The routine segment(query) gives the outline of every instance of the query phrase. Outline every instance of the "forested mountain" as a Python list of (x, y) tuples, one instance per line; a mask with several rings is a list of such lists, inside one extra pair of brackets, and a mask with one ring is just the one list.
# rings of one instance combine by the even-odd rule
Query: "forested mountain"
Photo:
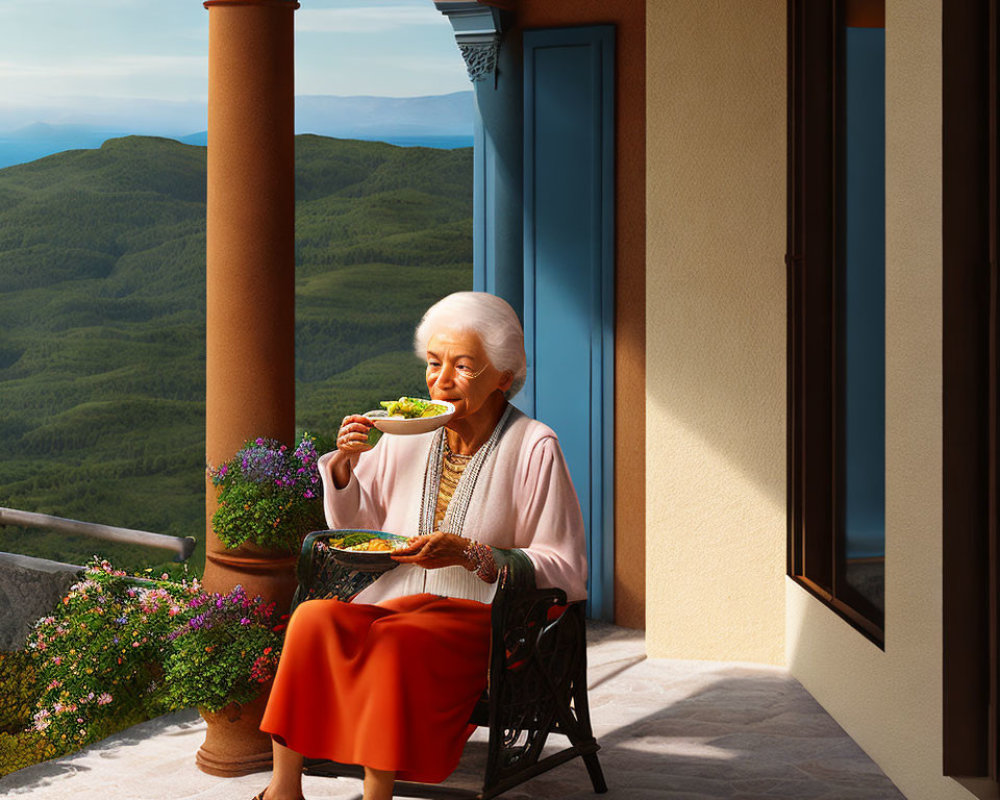
[[(100, 149), (63, 152), (31, 163), (0, 170), (0, 505), (203, 539), (205, 263), (205, 149), (168, 139), (128, 137), (107, 141)], [(380, 399), (421, 389), (422, 369), (409, 350), (413, 328), (421, 312), (438, 296), (471, 286), (472, 150), (430, 150), (306, 135), (296, 138), (297, 154), (297, 420), (299, 427), (329, 437), (345, 412), (370, 409)], [(80, 563), (92, 552), (110, 550), (102, 542), (0, 528), (0, 549)], [(163, 551), (115, 552), (135, 567), (163, 562)], [(260, 309), (245, 309), (248, 326)]]

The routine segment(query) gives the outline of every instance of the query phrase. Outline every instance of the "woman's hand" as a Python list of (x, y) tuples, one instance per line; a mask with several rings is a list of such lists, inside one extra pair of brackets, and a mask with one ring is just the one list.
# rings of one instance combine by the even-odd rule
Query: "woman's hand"
[(392, 552), (392, 559), (401, 563), (413, 563), (428, 569), (434, 569), (449, 566), (467, 566), (465, 550), (469, 543), (468, 539), (453, 534), (437, 531), (430, 535), (412, 537), (405, 546)]
[(357, 454), (373, 449), (368, 443), (368, 434), (373, 425), (370, 419), (362, 415), (348, 415), (343, 419), (336, 441), (337, 449), (342, 453), (349, 455)]
[(342, 489), (349, 483), (351, 475), (351, 463), (361, 453), (373, 448), (368, 443), (368, 432), (373, 426), (370, 419), (361, 415), (350, 415), (344, 418), (336, 440), (337, 449), (318, 458), (318, 467), (322, 471), (329, 469), (335, 488)]

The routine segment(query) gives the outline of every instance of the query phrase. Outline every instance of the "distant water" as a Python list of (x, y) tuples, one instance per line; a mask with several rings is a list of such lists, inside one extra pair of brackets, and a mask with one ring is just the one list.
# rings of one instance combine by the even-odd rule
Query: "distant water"
[(424, 147), (440, 149), (453, 149), (473, 146), (473, 136), (400, 136), (396, 137), (390, 136), (381, 137), (375, 136), (365, 136), (353, 137), (370, 141), (383, 141), (394, 145), (406, 147)]

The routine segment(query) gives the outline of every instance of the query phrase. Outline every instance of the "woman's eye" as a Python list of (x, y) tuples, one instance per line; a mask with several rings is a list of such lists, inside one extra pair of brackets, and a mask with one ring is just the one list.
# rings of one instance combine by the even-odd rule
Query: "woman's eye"
[(458, 371), (468, 372), (472, 372), (472, 370), (471, 366), (463, 364), (461, 364), (457, 366)]

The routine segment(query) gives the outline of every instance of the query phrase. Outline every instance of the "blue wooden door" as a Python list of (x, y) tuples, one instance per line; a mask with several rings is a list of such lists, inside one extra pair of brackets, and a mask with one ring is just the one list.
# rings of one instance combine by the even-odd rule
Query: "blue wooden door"
[(613, 98), (614, 30), (612, 25), (582, 28), (537, 30), (524, 32), (524, 316), (529, 377), (519, 403), (533, 416), (551, 426), (558, 434), (582, 508), (587, 531), (589, 570), (589, 616), (609, 620), (613, 617), (613, 463), (614, 417), (613, 394), (614, 181)]

